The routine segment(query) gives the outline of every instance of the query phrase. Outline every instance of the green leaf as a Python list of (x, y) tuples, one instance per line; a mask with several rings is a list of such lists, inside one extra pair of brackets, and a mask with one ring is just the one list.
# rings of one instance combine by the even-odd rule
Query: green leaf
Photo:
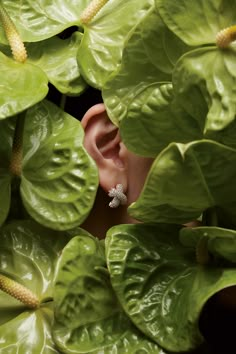
[(51, 228), (61, 230), (69, 229), (79, 225), (85, 219), (93, 205), (98, 185), (98, 178), (97, 167), (86, 151), (83, 146), (83, 139), (84, 133), (80, 122), (63, 111), (53, 104), (45, 100), (27, 111), (25, 119), (25, 124), (23, 140), (23, 155), (21, 181), (20, 189), (23, 203), (27, 211), (37, 222)]
[(204, 210), (214, 206), (220, 206), (229, 213), (232, 217), (236, 217), (236, 188), (232, 182), (236, 177), (236, 172), (234, 167), (236, 163), (236, 150), (227, 147), (212, 141), (203, 140), (190, 143), (185, 145), (172, 143), (158, 156), (153, 164), (142, 192), (138, 200), (129, 207), (129, 211), (132, 216), (140, 220), (150, 222), (184, 223), (195, 219), (200, 216)]
[(163, 20), (168, 27), (188, 45), (195, 46), (212, 43), (215, 43), (215, 38), (217, 33), (224, 28), (236, 23), (236, 16), (234, 11), (236, 4), (235, 0), (230, 1), (226, 0), (180, 0), (174, 2), (173, 0), (155, 0), (157, 8)]
[[(2, 0), (2, 2), (9, 15), (12, 19), (21, 37), (24, 42), (37, 42), (51, 37), (74, 25), (78, 25), (80, 21), (79, 20), (81, 13), (86, 7), (89, 4), (90, 0), (64, 0), (66, 1), (56, 0), (52, 1), (48, 0), (19, 0), (15, 1), (9, 0)], [(0, 42), (6, 44), (7, 42), (3, 29), (0, 26)]]
[(178, 104), (173, 96), (172, 87), (170, 83), (157, 83), (147, 87), (134, 97), (132, 101), (127, 108), (128, 112), (124, 119), (120, 122), (120, 131), (122, 140), (128, 149), (139, 155), (152, 157), (156, 157), (168, 144), (174, 141), (177, 142), (185, 143), (202, 138), (203, 136), (199, 126), (194, 118), (184, 111)]
[(11, 157), (13, 141), (15, 127), (16, 121), (15, 117), (4, 120), (0, 121), (0, 142), (1, 140), (0, 149), (0, 196), (1, 194), (0, 203), (0, 224), (1, 226), (7, 217), (10, 208), (11, 196), (11, 177), (10, 173), (9, 168)]
[(100, 11), (92, 21), (88, 25), (84, 27), (84, 35), (78, 53), (78, 61), (81, 72), (89, 84), (97, 88), (102, 88), (108, 77), (118, 66), (120, 62), (125, 42), (130, 32), (138, 22), (139, 23), (153, 4), (153, 0), (139, 0), (138, 2), (135, 0), (121, 0), (119, 1), (109, 1)]
[(69, 95), (77, 95), (83, 92), (87, 86), (80, 74), (76, 58), (79, 45), (83, 34), (76, 32), (70, 38), (62, 40), (56, 37), (37, 43), (32, 43), (26, 46), (28, 55), (28, 63), (31, 63), (40, 68), (45, 72), (48, 77), (49, 82), (53, 84), (61, 93)]
[(138, 224), (136, 225), (119, 225), (109, 230), (106, 240), (106, 249), (107, 259), (112, 285), (122, 306), (137, 327), (165, 349), (176, 352), (188, 351), (197, 347), (203, 340), (198, 327), (198, 323), (201, 311), (209, 298), (217, 292), (226, 287), (236, 284), (236, 269), (229, 269), (198, 266), (195, 262), (195, 254), (182, 246), (178, 240), (179, 225), (151, 224)]
[(199, 241), (204, 239), (206, 241), (205, 246), (210, 253), (217, 258), (222, 258), (234, 263), (236, 262), (236, 231), (234, 230), (226, 229), (212, 226), (210, 227), (183, 228), (180, 232), (180, 242), (185, 246), (191, 248), (196, 249), (197, 245)]
[(0, 253), (0, 265), (1, 273), (24, 285), (39, 297), (41, 302), (40, 307), (36, 310), (30, 310), (19, 303), (15, 299), (1, 291), (0, 294), (0, 349), (1, 353), (14, 354), (17, 352), (22, 353), (43, 353), (47, 354), (58, 353), (53, 342), (51, 334), (51, 328), (53, 317), (53, 310), (50, 302), (44, 303), (42, 302), (52, 297), (52, 287), (59, 254), (69, 239), (68, 235), (52, 231), (44, 228), (31, 221), (12, 222), (0, 229), (0, 235), (1, 240)]
[(0, 52), (0, 75), (2, 83), (0, 87), (0, 120), (15, 115), (32, 106), (43, 99), (48, 94), (48, 82), (47, 77), (41, 69), (31, 64), (17, 62), (9, 58)]
[[(117, 71), (112, 75), (103, 88), (102, 93), (108, 114), (111, 120), (117, 125), (129, 115), (129, 106), (134, 100), (134, 106), (139, 100), (141, 95), (152, 89), (154, 85), (164, 84), (170, 81), (171, 77), (171, 73), (174, 65), (172, 55), (168, 51), (164, 49), (166, 34), (166, 30), (159, 16), (151, 9), (140, 23), (131, 34), (126, 44), (122, 58), (121, 65)], [(162, 40), (157, 40), (160, 36)]]
[(103, 243), (89, 235), (79, 235), (72, 239), (63, 250), (59, 264), (57, 277), (55, 283), (55, 323), (53, 333), (55, 341), (62, 352), (67, 353), (91, 353), (96, 354), (125, 353), (129, 354), (148, 353), (164, 354), (164, 351), (143, 335), (133, 326), (128, 318), (123, 312), (111, 287), (109, 276), (106, 266)]
[(213, 47), (207, 47), (192, 51), (186, 54), (180, 59), (175, 68), (173, 75), (173, 79), (174, 91), (178, 101), (189, 114), (195, 117), (205, 134), (212, 131), (217, 131), (224, 128), (235, 119), (236, 109), (236, 74), (235, 53), (232, 51), (220, 51)]

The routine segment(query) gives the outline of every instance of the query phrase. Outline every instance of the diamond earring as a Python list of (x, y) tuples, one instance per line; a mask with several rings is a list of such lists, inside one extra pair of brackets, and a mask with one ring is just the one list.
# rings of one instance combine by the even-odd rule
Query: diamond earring
[(127, 198), (123, 191), (123, 185), (121, 184), (117, 184), (115, 188), (111, 188), (108, 193), (109, 198), (110, 197), (113, 197), (112, 201), (109, 204), (110, 207), (112, 208), (116, 208), (120, 205), (125, 205), (127, 202)]

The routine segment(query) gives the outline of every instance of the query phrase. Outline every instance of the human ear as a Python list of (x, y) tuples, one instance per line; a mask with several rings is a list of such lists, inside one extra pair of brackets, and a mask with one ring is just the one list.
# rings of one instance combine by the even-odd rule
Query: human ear
[(127, 151), (120, 138), (119, 130), (110, 120), (107, 115), (104, 104), (97, 104), (89, 109), (84, 116), (81, 122), (85, 132), (84, 145), (87, 151), (96, 163), (99, 171), (99, 178), (100, 186), (107, 192), (118, 184), (122, 184), (125, 192), (127, 189)]

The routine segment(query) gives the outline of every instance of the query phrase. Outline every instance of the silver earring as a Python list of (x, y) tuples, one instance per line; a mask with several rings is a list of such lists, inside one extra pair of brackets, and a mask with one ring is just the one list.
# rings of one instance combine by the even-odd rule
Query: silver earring
[(123, 185), (121, 184), (117, 184), (115, 188), (111, 188), (108, 193), (109, 198), (110, 197), (113, 197), (112, 201), (109, 204), (110, 207), (113, 208), (117, 208), (121, 203), (121, 205), (125, 205), (127, 202), (127, 198), (123, 191)]

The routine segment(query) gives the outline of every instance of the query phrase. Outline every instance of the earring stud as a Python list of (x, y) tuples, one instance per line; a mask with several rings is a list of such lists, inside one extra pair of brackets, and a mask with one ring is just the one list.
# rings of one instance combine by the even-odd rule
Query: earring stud
[(116, 208), (120, 205), (125, 205), (127, 202), (127, 198), (125, 194), (124, 195), (123, 186), (122, 184), (117, 184), (115, 188), (111, 188), (108, 193), (108, 196), (113, 198), (109, 205), (112, 208)]

